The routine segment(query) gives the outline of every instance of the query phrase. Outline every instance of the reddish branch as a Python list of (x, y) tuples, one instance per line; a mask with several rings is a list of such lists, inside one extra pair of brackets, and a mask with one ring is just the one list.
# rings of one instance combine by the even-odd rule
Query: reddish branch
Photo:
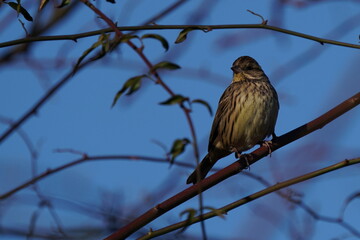
[[(190, 187), (175, 195), (152, 208), (122, 228), (107, 237), (106, 240), (124, 239), (158, 217), (184, 202), (192, 198), (198, 194), (200, 189), (204, 191), (232, 176), (237, 174), (247, 166), (247, 164), (242, 157), (241, 159), (212, 175), (206, 178), (197, 184)], [(295, 129), (273, 140), (271, 151), (275, 151), (280, 148), (296, 140), (309, 134), (314, 131), (319, 129), (356, 106), (360, 103), (360, 92), (353, 96), (332, 109), (314, 120)], [(248, 163), (252, 164), (256, 162), (267, 155), (268, 155), (268, 150), (266, 146), (262, 146), (251, 153), (252, 158), (248, 159)]]
[[(234, 202), (228, 204), (220, 208), (210, 211), (205, 214), (196, 216), (186, 220), (171, 225), (155, 231), (152, 230), (138, 239), (138, 240), (142, 240), (154, 238), (158, 236), (163, 235), (172, 231), (186, 227), (190, 225), (213, 217), (225, 215), (232, 210), (237, 208), (241, 206), (271, 193), (278, 193), (280, 190), (292, 185), (308, 180), (333, 171), (338, 170), (345, 167), (360, 163), (360, 158), (353, 159), (347, 159), (341, 162), (332, 165), (297, 177), (281, 182), (275, 184), (262, 190), (252, 194), (244, 197)], [(308, 213), (312, 217), (316, 220), (323, 221), (328, 223), (332, 223), (342, 227), (350, 232), (355, 236), (360, 237), (360, 232), (354, 227), (349, 223), (345, 221), (342, 217), (330, 217), (321, 215), (309, 207), (300, 200), (296, 200), (290, 196), (284, 196), (282, 193), (282, 197), (286, 198), (289, 201), (294, 203)]]

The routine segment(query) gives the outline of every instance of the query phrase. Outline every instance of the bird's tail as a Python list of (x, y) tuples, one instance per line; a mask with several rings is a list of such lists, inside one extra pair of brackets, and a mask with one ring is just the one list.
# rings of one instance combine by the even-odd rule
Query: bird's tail
[(193, 172), (188, 178), (186, 182), (188, 184), (192, 183), (195, 184), (206, 177), (206, 176), (210, 170), (216, 162), (216, 159), (215, 161), (207, 154), (197, 167)]

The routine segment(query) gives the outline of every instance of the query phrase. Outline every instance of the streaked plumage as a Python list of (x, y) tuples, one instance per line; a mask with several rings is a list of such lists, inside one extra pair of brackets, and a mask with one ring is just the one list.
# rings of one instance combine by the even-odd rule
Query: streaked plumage
[(202, 180), (218, 160), (234, 152), (239, 154), (251, 148), (262, 141), (267, 137), (273, 134), (277, 118), (279, 108), (278, 97), (276, 92), (269, 80), (257, 62), (252, 58), (248, 56), (243, 56), (234, 61), (232, 66), (233, 74), (233, 79), (231, 83), (224, 92), (219, 101), (218, 108), (213, 123), (209, 140), (208, 153), (199, 165), (187, 180), (188, 184), (197, 182), (197, 174)]

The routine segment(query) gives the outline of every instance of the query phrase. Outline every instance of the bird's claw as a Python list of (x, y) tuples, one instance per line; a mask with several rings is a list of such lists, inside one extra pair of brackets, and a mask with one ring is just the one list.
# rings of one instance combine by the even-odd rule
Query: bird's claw
[(272, 141), (270, 140), (268, 141), (264, 141), (260, 144), (263, 146), (266, 146), (268, 149), (268, 153), (271, 158), (272, 150), (271, 151)]
[(238, 159), (241, 157), (241, 152), (239, 152), (234, 146), (233, 148), (232, 146), (231, 151), (235, 153), (235, 158)]
[(242, 155), (244, 158), (244, 160), (246, 164), (245, 169), (248, 169), (250, 172), (250, 168), (249, 157), (251, 161), (252, 157), (252, 155), (250, 154), (244, 154)]

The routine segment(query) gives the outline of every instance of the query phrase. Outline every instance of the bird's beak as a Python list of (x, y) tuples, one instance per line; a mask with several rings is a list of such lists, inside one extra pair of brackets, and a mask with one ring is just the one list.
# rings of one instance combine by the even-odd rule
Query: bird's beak
[(242, 72), (241, 68), (236, 66), (231, 67), (232, 70), (235, 74), (238, 73)]

